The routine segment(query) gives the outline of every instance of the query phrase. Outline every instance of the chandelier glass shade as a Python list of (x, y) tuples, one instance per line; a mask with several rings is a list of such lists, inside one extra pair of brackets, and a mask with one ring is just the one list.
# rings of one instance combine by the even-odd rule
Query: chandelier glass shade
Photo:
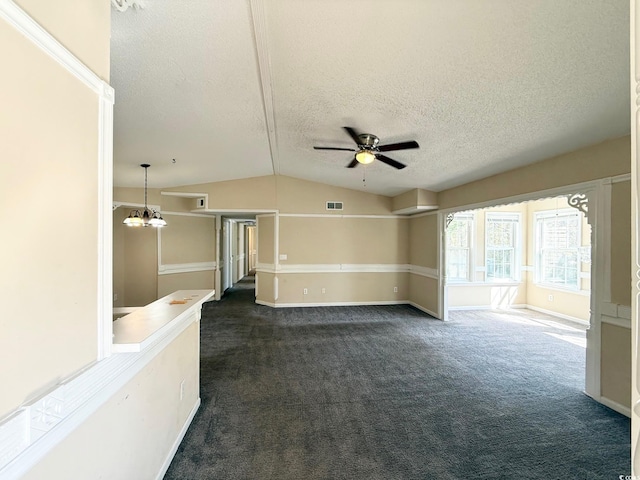
[(135, 227), (143, 226), (163, 227), (167, 225), (166, 221), (162, 217), (159, 211), (147, 208), (147, 170), (150, 166), (148, 163), (139, 165), (145, 169), (144, 200), (144, 208), (142, 212), (138, 209), (132, 210), (127, 218), (124, 219), (123, 223), (128, 226)]

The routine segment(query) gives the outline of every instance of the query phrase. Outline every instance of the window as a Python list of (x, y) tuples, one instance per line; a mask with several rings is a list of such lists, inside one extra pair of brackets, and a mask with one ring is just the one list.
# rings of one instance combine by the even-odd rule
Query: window
[(446, 275), (448, 281), (470, 281), (471, 250), (473, 223), (473, 213), (459, 213), (455, 214), (454, 218), (446, 229)]
[(485, 234), (486, 242), (486, 280), (494, 282), (507, 281), (518, 281), (518, 273), (516, 261), (517, 253), (516, 248), (518, 241), (520, 217), (520, 213), (506, 213), (488, 212), (486, 215), (486, 230)]
[(577, 289), (579, 288), (580, 269), (581, 219), (579, 212), (572, 209), (568, 210), (537, 212), (536, 217), (536, 252), (537, 256), (536, 269), (536, 280), (540, 283), (555, 286)]

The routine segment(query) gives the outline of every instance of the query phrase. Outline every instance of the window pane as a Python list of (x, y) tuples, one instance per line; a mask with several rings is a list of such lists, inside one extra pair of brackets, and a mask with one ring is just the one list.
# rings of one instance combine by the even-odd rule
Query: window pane
[(538, 216), (536, 223), (539, 234), (538, 236), (537, 255), (539, 262), (537, 266), (538, 280), (542, 283), (578, 288), (579, 282), (579, 267), (580, 227), (581, 219), (578, 213), (564, 212), (549, 216)]
[(515, 263), (516, 259), (515, 250), (519, 219), (519, 215), (506, 213), (495, 213), (487, 212), (486, 233), (486, 276), (487, 280), (496, 281), (515, 281), (516, 267)]
[(449, 280), (469, 280), (470, 249), (470, 242), (473, 216), (468, 214), (461, 215), (456, 215), (453, 220), (446, 229), (446, 275)]

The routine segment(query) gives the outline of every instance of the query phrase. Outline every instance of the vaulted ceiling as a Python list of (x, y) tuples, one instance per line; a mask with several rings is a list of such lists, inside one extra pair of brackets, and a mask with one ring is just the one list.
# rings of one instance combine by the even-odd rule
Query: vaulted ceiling
[[(139, 163), (150, 163), (149, 186), (166, 187), (277, 174), (393, 196), (415, 187), (438, 191), (629, 133), (629, 4), (627, 0), (537, 0), (526, 2), (507, 0), (301, 0), (143, 0), (142, 7), (112, 12), (111, 82), (116, 92), (114, 135), (114, 185), (140, 187), (143, 176)], [(376, 161), (368, 167), (344, 168), (354, 157), (350, 151), (314, 151), (313, 145), (347, 147), (354, 145), (342, 126), (377, 135), (381, 144), (412, 140), (419, 142), (420, 149), (387, 153), (408, 166), (400, 171)]]

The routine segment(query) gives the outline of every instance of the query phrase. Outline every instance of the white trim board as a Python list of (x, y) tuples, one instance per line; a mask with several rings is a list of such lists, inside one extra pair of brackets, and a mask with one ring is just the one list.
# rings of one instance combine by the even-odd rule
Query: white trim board
[(307, 274), (330, 273), (409, 273), (435, 279), (438, 279), (438, 271), (432, 268), (406, 264), (277, 264), (263, 264), (257, 263), (256, 268), (257, 272), (277, 274)]
[(208, 194), (206, 193), (181, 192), (171, 191), (162, 191), (161, 190), (160, 195), (167, 196), (171, 196), (185, 198), (208, 198)]
[(513, 304), (505, 307), (499, 306), (486, 305), (464, 306), (451, 306), (447, 309), (450, 311), (468, 311), (498, 310), (521, 309), (527, 308), (527, 304)]
[(607, 398), (608, 397), (590, 395), (589, 393), (585, 391), (584, 394), (589, 397), (596, 401), (617, 412), (631, 418), (631, 409), (619, 403)]
[(326, 214), (298, 213), (280, 213), (279, 215), (282, 217), (314, 218), (355, 218), (378, 219), (408, 219), (408, 216), (382, 214), (378, 215), (372, 214)]
[(179, 216), (196, 217), (202, 217), (206, 218), (215, 219), (215, 217), (211, 214), (207, 214), (188, 212), (167, 211), (163, 211), (162, 214), (166, 216), (167, 215)]
[(432, 311), (412, 302), (406, 300), (396, 301), (371, 301), (349, 302), (326, 302), (322, 303), (318, 302), (300, 303), (301, 302), (291, 303), (282, 303), (268, 302), (260, 300), (256, 300), (256, 304), (267, 306), (274, 308), (285, 308), (308, 307), (323, 307), (346, 306), (373, 306), (396, 305), (409, 305), (437, 319), (438, 319), (437, 315)]
[(611, 180), (608, 176), (607, 178), (588, 181), (539, 191), (499, 198), (471, 204), (460, 205), (442, 209), (435, 213), (446, 215), (452, 213), (502, 206), (521, 203), (551, 197), (580, 192), (584, 193), (595, 190), (601, 182)]
[(203, 271), (214, 271), (217, 267), (216, 262), (213, 261), (209, 262), (201, 262), (178, 264), (165, 264), (159, 265), (158, 270), (158, 275), (166, 275), (182, 273), (187, 273)]

